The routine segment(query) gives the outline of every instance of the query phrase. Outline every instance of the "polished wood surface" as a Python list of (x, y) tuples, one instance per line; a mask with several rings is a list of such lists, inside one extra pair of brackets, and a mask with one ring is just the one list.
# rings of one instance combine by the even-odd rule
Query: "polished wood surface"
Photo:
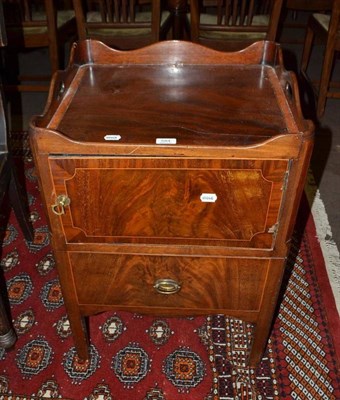
[[(289, 104), (271, 99), (277, 99), (295, 84), (291, 79), (290, 74), (280, 70), (275, 73), (272, 65), (262, 58), (263, 45), (254, 45), (247, 54), (214, 52), (201, 46), (200, 54), (194, 53), (191, 43), (181, 42), (180, 47), (176, 41), (164, 43), (164, 52), (159, 55), (153, 54), (155, 47), (140, 50), (133, 58), (129, 54), (115, 51), (107, 54), (107, 47), (100, 44), (94, 46), (92, 40), (75, 47), (74, 63), (79, 63), (83, 68), (69, 70), (73, 77), (68, 91), (64, 92), (62, 97), (57, 92), (67, 82), (56, 81), (54, 88), (57, 97), (63, 100), (60, 108), (57, 100), (53, 104), (57, 109), (48, 109), (48, 128), (59, 131), (72, 140), (81, 141), (105, 142), (104, 136), (111, 133), (120, 134), (123, 138), (122, 143), (154, 143), (161, 128), (162, 134), (175, 133), (180, 144), (209, 142), (211, 144), (225, 145), (258, 143), (291, 129), (296, 130), (296, 121), (289, 111)], [(99, 109), (104, 109), (103, 113), (96, 112), (92, 106), (94, 101)], [(275, 49), (268, 50), (268, 54), (273, 51), (272, 57), (281, 57)], [(86, 114), (80, 113), (83, 108), (87, 110)], [(127, 67), (122, 69), (122, 59)], [(277, 80), (277, 72), (283, 80)], [(153, 122), (155, 117), (158, 122), (156, 126)], [(84, 55), (88, 47), (89, 55)], [(79, 121), (74, 125), (74, 117)], [(252, 135), (248, 134), (250, 128)]]
[(55, 77), (44, 115), (33, 119), (30, 129), (31, 142), (43, 198), (51, 229), (52, 241), (64, 297), (79, 357), (88, 358), (88, 340), (84, 318), (105, 310), (123, 310), (164, 315), (188, 315), (224, 313), (255, 323), (254, 340), (248, 363), (254, 367), (261, 359), (269, 333), (284, 270), (287, 253), (312, 148), (313, 126), (301, 116), (296, 78), (283, 68), (280, 47), (272, 42), (259, 42), (242, 52), (224, 53), (186, 42), (162, 42), (140, 50), (119, 52), (93, 41), (85, 41), (74, 47), (69, 68)]
[[(67, 193), (72, 200), (69, 207), (62, 216), (66, 239), (70, 243), (113, 242), (138, 243), (160, 243), (208, 245), (259, 248), (273, 248), (275, 238), (274, 231), (269, 232), (276, 223), (282, 199), (282, 189), (288, 166), (287, 161), (211, 160), (197, 160), (178, 158), (171, 159), (156, 157), (151, 159), (111, 158), (87, 158), (73, 160), (56, 158), (50, 158), (50, 167), (54, 172), (54, 185), (57, 193)], [(214, 204), (201, 202), (202, 193), (214, 193), (218, 200)], [(249, 187), (255, 186), (258, 190), (250, 192)], [(226, 216), (222, 221), (221, 215)]]
[[(182, 308), (189, 309), (192, 314), (197, 314), (198, 310), (213, 313), (223, 312), (229, 314), (238, 311), (251, 313), (259, 310), (269, 267), (270, 259), (203, 258), (193, 257), (171, 257), (136, 255), (115, 255), (99, 253), (76, 253), (70, 252), (69, 256), (77, 294), (80, 304), (112, 305), (131, 310), (149, 308), (149, 312), (171, 315), (182, 314)], [(157, 292), (154, 287), (155, 282), (162, 278), (170, 278), (182, 285), (179, 292), (171, 295), (164, 295)], [(98, 285), (102, 285), (102, 290), (98, 292)], [(235, 287), (239, 288), (236, 294)]]
[[(206, 68), (201, 66), (168, 65), (164, 66), (131, 66), (127, 69), (112, 66), (109, 76), (105, 66), (84, 67), (78, 75), (80, 82), (72, 101), (55, 128), (75, 140), (103, 141), (104, 136), (111, 132), (122, 135), (124, 142), (137, 142), (155, 141), (161, 129), (163, 134), (169, 134), (175, 131), (180, 142), (192, 141), (196, 135), (196, 141), (204, 140), (203, 135), (214, 133), (217, 139), (226, 141), (231, 133), (242, 136), (242, 141), (251, 128), (252, 134), (248, 141), (262, 140), (285, 132), (286, 128), (285, 116), (277, 103), (271, 100), (279, 83), (275, 82), (271, 67), (253, 68), (251, 75), (249, 66), (240, 67), (237, 71), (231, 66), (211, 66), (207, 75), (201, 80)], [(112, 113), (96, 113), (89, 105), (95, 99), (99, 108), (112, 109)], [(74, 118), (83, 107), (89, 111), (74, 125)], [(212, 95), (219, 108), (209, 101)], [(258, 103), (254, 104), (252, 96), (258, 97)], [(248, 87), (253, 87), (253, 93), (246, 92)], [(185, 92), (182, 88), (181, 82), (185, 82)], [(157, 126), (152, 122), (157, 118)], [(260, 112), (262, 106), (266, 111)], [(133, 135), (130, 134), (133, 126)], [(245, 124), (240, 124), (240, 119)]]

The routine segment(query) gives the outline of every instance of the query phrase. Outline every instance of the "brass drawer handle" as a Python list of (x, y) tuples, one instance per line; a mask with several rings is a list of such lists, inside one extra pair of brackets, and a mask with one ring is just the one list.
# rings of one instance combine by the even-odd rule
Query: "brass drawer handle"
[(64, 214), (65, 212), (64, 207), (69, 206), (71, 202), (71, 201), (69, 197), (63, 194), (56, 197), (56, 203), (51, 206), (53, 213), (54, 213), (59, 216)]
[(174, 294), (180, 291), (181, 287), (179, 283), (172, 279), (159, 279), (155, 282), (154, 287), (158, 293), (163, 294)]

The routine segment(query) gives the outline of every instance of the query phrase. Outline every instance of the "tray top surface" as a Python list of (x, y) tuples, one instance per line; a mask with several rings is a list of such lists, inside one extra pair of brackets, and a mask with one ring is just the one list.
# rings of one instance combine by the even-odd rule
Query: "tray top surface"
[(292, 123), (288, 105), (275, 71), (272, 67), (257, 65), (175, 65), (105, 65), (95, 64), (80, 67), (72, 83), (65, 93), (61, 105), (51, 119), (49, 126), (70, 138), (79, 141), (102, 142), (107, 135), (118, 137), (121, 143), (152, 143), (158, 138), (175, 138), (177, 143), (190, 144), (203, 143), (208, 139), (218, 143), (245, 145), (260, 142), (277, 135), (289, 133), (288, 125)]

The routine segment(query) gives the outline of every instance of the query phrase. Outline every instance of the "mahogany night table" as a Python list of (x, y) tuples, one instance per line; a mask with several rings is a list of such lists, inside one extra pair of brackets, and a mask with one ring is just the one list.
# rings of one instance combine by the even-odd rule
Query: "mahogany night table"
[(313, 144), (313, 125), (301, 115), (296, 77), (284, 69), (279, 44), (259, 41), (241, 52), (223, 53), (184, 41), (161, 42), (138, 50), (124, 52), (113, 50), (98, 42), (89, 40), (74, 45), (68, 68), (54, 76), (44, 114), (33, 119), (30, 128), (31, 144), (51, 233), (51, 239), (66, 307), (79, 357), (86, 359), (89, 355), (85, 317), (109, 310), (121, 310), (167, 316), (187, 316), (223, 313), (255, 324), (248, 365), (255, 366), (261, 359), (270, 331), (295, 221)]

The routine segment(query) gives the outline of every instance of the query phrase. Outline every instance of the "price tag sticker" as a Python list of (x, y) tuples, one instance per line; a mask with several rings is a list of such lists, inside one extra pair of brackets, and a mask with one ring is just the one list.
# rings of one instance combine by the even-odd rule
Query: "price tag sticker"
[(164, 145), (175, 144), (177, 143), (177, 139), (175, 138), (156, 138), (156, 144), (162, 144)]
[(201, 202), (207, 202), (212, 203), (216, 202), (217, 198), (217, 195), (214, 193), (202, 193), (200, 197)]
[(109, 134), (104, 136), (104, 140), (109, 141), (117, 141), (121, 140), (121, 136), (119, 135)]

